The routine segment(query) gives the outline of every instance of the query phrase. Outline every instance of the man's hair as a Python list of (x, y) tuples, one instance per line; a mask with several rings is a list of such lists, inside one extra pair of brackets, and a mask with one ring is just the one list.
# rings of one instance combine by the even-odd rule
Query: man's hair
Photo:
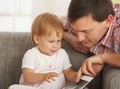
[(56, 32), (57, 36), (61, 36), (61, 35), (63, 32), (63, 26), (60, 19), (55, 15), (50, 13), (43, 13), (39, 15), (38, 15), (33, 22), (32, 27), (32, 39), (34, 39), (34, 36), (35, 34), (41, 36), (49, 36), (54, 32)]
[(113, 8), (112, 1), (110, 0), (71, 0), (68, 10), (68, 18), (71, 23), (76, 21), (78, 19), (84, 16), (86, 16), (90, 14), (91, 14), (93, 19), (99, 22), (101, 22), (107, 19), (108, 15), (110, 15), (110, 14), (114, 16), (115, 13)]

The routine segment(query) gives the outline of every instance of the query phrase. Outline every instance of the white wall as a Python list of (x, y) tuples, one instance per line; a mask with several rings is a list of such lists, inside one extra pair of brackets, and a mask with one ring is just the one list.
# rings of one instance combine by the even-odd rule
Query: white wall
[[(67, 11), (70, 0), (0, 0), (0, 31), (6, 31), (4, 32), (8, 31), (13, 32), (13, 31), (18, 32), (26, 32), (31, 31), (31, 25), (35, 17), (40, 14), (46, 12), (48, 12), (56, 14), (58, 16), (62, 16), (67, 14)], [(6, 5), (6, 2), (9, 2), (9, 5)]]
[(33, 6), (32, 9), (33, 7), (32, 12), (32, 16), (34, 17), (41, 13), (46, 12), (50, 12), (55, 14), (59, 16), (62, 16), (67, 14), (67, 11), (70, 0), (33, 0), (32, 2)]

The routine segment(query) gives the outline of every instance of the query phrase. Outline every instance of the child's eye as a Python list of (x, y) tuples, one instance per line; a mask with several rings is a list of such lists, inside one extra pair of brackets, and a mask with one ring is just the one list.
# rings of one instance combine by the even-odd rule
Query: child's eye
[(61, 40), (56, 41), (59, 42), (61, 42)]
[(61, 42), (61, 40), (56, 40), (58, 41), (48, 41), (51, 43), (57, 42)]
[(48, 42), (53, 43), (55, 41), (50, 41)]
[(86, 30), (84, 31), (82, 32), (84, 33), (88, 33), (90, 31)]

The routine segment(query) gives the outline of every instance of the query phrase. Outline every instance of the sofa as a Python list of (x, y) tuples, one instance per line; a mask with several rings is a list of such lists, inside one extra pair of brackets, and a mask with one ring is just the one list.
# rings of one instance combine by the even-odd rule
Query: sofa
[[(7, 88), (11, 85), (19, 82), (19, 78), (21, 74), (21, 63), (23, 56), (26, 51), (34, 46), (36, 45), (32, 42), (32, 41), (30, 32), (0, 32), (0, 89), (9, 89)], [(70, 58), (70, 60), (73, 66), (72, 68), (76, 71), (78, 70), (84, 60), (88, 57), (92, 55), (93, 54), (83, 54), (74, 50), (74, 48), (73, 48), (63, 40), (62, 41), (62, 48), (64, 48), (68, 54)], [(88, 87), (90, 89), (102, 89), (101, 86), (101, 74), (93, 81), (92, 82)]]

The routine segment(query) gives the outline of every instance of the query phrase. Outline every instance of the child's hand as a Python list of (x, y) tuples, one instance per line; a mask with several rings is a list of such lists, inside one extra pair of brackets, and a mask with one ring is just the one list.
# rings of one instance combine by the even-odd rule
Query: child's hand
[(46, 81), (50, 83), (50, 80), (55, 81), (54, 77), (58, 77), (58, 74), (54, 72), (50, 72), (45, 74), (43, 79), (45, 80), (43, 81)]
[(77, 72), (76, 72), (75, 77), (75, 81), (77, 84), (80, 80), (82, 73), (80, 70)]
[(79, 77), (79, 72), (75, 72), (73, 76), (73, 80), (77, 83), (78, 83)]

